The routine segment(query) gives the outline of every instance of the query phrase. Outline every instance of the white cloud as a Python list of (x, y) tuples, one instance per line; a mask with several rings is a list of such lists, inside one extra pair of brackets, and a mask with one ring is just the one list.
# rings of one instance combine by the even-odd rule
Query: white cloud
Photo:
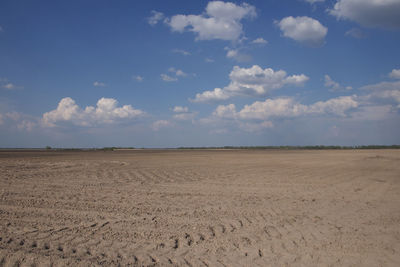
[(243, 109), (238, 112), (237, 116), (242, 119), (253, 119), (264, 120), (268, 119), (272, 117), (293, 117), (298, 116), (305, 113), (307, 109), (306, 106), (295, 102), (292, 98), (279, 98), (277, 99), (267, 99), (264, 101), (257, 101), (250, 105), (245, 105)]
[(328, 75), (325, 75), (324, 77), (325, 81), (324, 86), (330, 88), (330, 91), (336, 91), (347, 90), (351, 90), (354, 89), (350, 86), (343, 87), (337, 82), (331, 79), (332, 78)]
[(321, 118), (325, 119), (326, 117), (340, 119), (338, 118), (352, 119), (354, 113), (359, 111), (360, 104), (357, 99), (357, 96), (343, 96), (330, 99), (326, 101), (321, 101), (308, 105), (300, 103), (289, 97), (285, 98), (267, 99), (264, 101), (257, 101), (249, 105), (245, 105), (241, 110), (237, 111), (235, 104), (219, 105), (209, 117), (198, 120), (199, 124), (212, 125), (219, 128), (235, 127), (248, 132), (261, 132), (268, 128), (272, 128), (278, 123), (287, 119), (302, 119)]
[(400, 81), (394, 81), (392, 82), (382, 82), (375, 84), (367, 85), (360, 88), (360, 90), (369, 90), (373, 91), (373, 90), (377, 91), (392, 90), (400, 90)]
[(178, 76), (187, 76), (187, 74), (181, 70), (178, 70), (174, 73)]
[(9, 81), (7, 78), (4, 78), (0, 77), (0, 87), (5, 89), (8, 90), (21, 89), (24, 87), (20, 86), (17, 86), (14, 84), (10, 82)]
[(353, 108), (358, 108), (359, 104), (356, 100), (356, 96), (341, 96), (336, 98), (330, 99), (326, 101), (320, 101), (308, 106), (307, 113), (316, 114), (328, 114), (340, 116), (346, 116), (346, 111)]
[(260, 37), (261, 38), (258, 38), (252, 41), (251, 43), (256, 44), (266, 45), (268, 42), (264, 39)]
[(200, 93), (196, 94), (195, 99), (191, 100), (193, 102), (203, 102), (216, 101), (225, 100), (231, 97), (231, 95), (227, 92), (224, 90), (220, 88), (216, 88), (212, 91), (205, 91), (202, 93)]
[(164, 74), (162, 74), (160, 75), (162, 80), (168, 82), (173, 82), (178, 80), (177, 78), (169, 76), (170, 75)]
[(237, 66), (234, 67), (229, 76), (230, 80), (230, 84), (223, 88), (216, 88), (212, 91), (206, 91), (196, 94), (196, 98), (190, 101), (197, 102), (203, 102), (219, 100), (225, 100), (231, 97), (247, 95), (248, 96), (261, 96), (265, 95), (271, 91), (278, 89), (286, 85), (302, 86), (309, 78), (304, 74), (288, 76), (284, 70), (275, 71), (270, 68), (262, 69), (259, 65), (254, 65), (249, 68), (241, 68)]
[(274, 126), (274, 124), (270, 121), (263, 121), (258, 123), (250, 122), (239, 122), (239, 128), (247, 132), (253, 133), (256, 132), (260, 132), (266, 129), (275, 127)]
[(392, 73), (389, 73), (389, 77), (395, 79), (400, 79), (400, 69), (394, 69), (390, 72)]
[(160, 129), (172, 126), (172, 123), (166, 120), (159, 120), (155, 122), (152, 125), (153, 130), (155, 131), (159, 131)]
[(300, 17), (294, 17), (290, 16), (284, 18), (280, 21), (276, 22), (280, 29), (283, 33), (283, 36), (293, 39), (308, 46), (314, 47), (318, 47), (324, 44), (324, 39), (327, 34), (328, 29), (324, 26), (317, 20), (306, 16)]
[(29, 132), (33, 130), (35, 127), (39, 125), (38, 123), (38, 119), (32, 115), (26, 114), (20, 112), (12, 111), (13, 112), (8, 112), (4, 114), (0, 114), (0, 125), (2, 124), (6, 124), (8, 128), (14, 128), (20, 131), (25, 131)]
[(226, 55), (227, 58), (233, 58), (237, 56), (238, 51), (236, 50), (228, 50), (227, 54)]
[(12, 83), (6, 78), (4, 78), (0, 77), (0, 87), (5, 89), (8, 90), (22, 89), (23, 88), (22, 86), (18, 86)]
[(12, 90), (17, 88), (14, 84), (10, 83), (7, 83), (2, 86), (2, 87), (8, 90)]
[(311, 4), (313, 4), (319, 2), (323, 2), (326, 0), (303, 0)]
[(328, 11), (339, 19), (348, 19), (356, 22), (363, 26), (368, 27), (376, 27), (383, 28), (400, 29), (400, 1), (396, 0), (338, 0), (332, 9)]
[(189, 111), (188, 107), (176, 106), (173, 108), (173, 112), (178, 113), (185, 113)]
[(96, 87), (104, 87), (107, 85), (105, 83), (96, 81), (92, 84)]
[(212, 1), (207, 4), (205, 13), (200, 15), (176, 15), (171, 17), (167, 22), (173, 31), (179, 32), (190, 31), (194, 32), (196, 35), (196, 40), (210, 40), (214, 39), (231, 40), (238, 40), (243, 33), (241, 20), (245, 18), (251, 18), (256, 16), (255, 7), (245, 3), (238, 5), (230, 2)]
[(330, 76), (329, 75), (325, 75), (324, 77), (325, 79), (325, 87), (328, 87), (335, 90), (336, 89), (340, 88), (340, 84), (332, 80)]
[(174, 119), (181, 120), (189, 120), (194, 119), (194, 118), (197, 114), (197, 113), (189, 111), (188, 107), (176, 106), (173, 108), (173, 112), (175, 113), (173, 116)]
[(26, 131), (30, 132), (31, 131), (36, 127), (36, 123), (28, 120), (25, 120), (21, 121), (21, 122), (17, 124), (17, 129)]
[(289, 118), (307, 115), (332, 115), (344, 117), (347, 111), (351, 109), (359, 106), (355, 96), (341, 96), (341, 97), (330, 99), (326, 101), (320, 101), (310, 105), (305, 105), (297, 102), (292, 98), (287, 98), (267, 99), (264, 101), (257, 101), (249, 105), (245, 105), (238, 113), (234, 104), (225, 105), (221, 105), (217, 107), (213, 114), (216, 117), (229, 119), (250, 120), (261, 120), (265, 121), (274, 118)]
[(175, 53), (181, 54), (185, 56), (187, 56), (191, 55), (191, 53), (187, 51), (180, 49), (173, 49), (172, 52)]
[(160, 12), (153, 10), (151, 12), (152, 15), (151, 16), (147, 18), (148, 23), (153, 26), (157, 24), (160, 21), (164, 19), (164, 14)]
[(230, 104), (226, 105), (219, 105), (213, 113), (214, 116), (222, 118), (229, 118), (231, 119), (236, 117), (236, 106), (233, 104)]
[(15, 121), (21, 120), (21, 118), (25, 115), (23, 114), (18, 112), (12, 111), (14, 112), (8, 112), (5, 114), (7, 118), (8, 118)]
[(175, 67), (170, 67), (168, 70), (168, 71), (173, 73), (177, 76), (183, 77), (187, 76), (187, 74), (181, 70), (179, 69), (173, 68)]
[(400, 91), (399, 89), (397, 90), (390, 90), (376, 91), (369, 94), (364, 97), (364, 99), (371, 101), (373, 102), (371, 103), (379, 102), (396, 104), (398, 109), (399, 107), (400, 109)]
[(356, 121), (376, 121), (383, 120), (387, 118), (395, 112), (394, 108), (390, 105), (374, 105), (370, 106), (364, 106), (360, 107), (360, 109), (351, 114), (351, 119), (355, 120)]
[(45, 126), (53, 127), (57, 125), (57, 123), (69, 122), (75, 125), (84, 126), (94, 126), (100, 124), (108, 124), (115, 123), (121, 120), (132, 119), (145, 115), (143, 111), (134, 108), (130, 105), (125, 105), (121, 107), (117, 107), (118, 102), (114, 99), (110, 98), (102, 98), (98, 100), (96, 107), (88, 106), (84, 109), (79, 107), (72, 98), (66, 97), (60, 101), (56, 109), (43, 114), (42, 121)]
[(215, 60), (210, 58), (206, 58), (205, 61), (205, 62), (210, 63), (215, 62)]
[(345, 33), (346, 36), (350, 36), (357, 39), (362, 39), (367, 37), (367, 36), (361, 29), (357, 28), (353, 28), (349, 30)]
[(174, 114), (173, 117), (174, 119), (179, 120), (190, 120), (194, 119), (194, 118), (196, 115), (196, 113), (193, 113), (190, 112), (186, 113), (182, 113)]
[(360, 90), (365, 90), (370, 91), (370, 93), (362, 97), (362, 99), (366, 99), (368, 101), (373, 101), (374, 104), (377, 101), (387, 103), (396, 104), (398, 109), (399, 107), (400, 109), (400, 81), (395, 81), (391, 82), (382, 82), (375, 84), (367, 85), (360, 88)]
[(382, 98), (392, 99), (396, 101), (399, 105), (400, 103), (400, 90), (386, 90), (388, 91), (383, 91), (379, 93), (376, 94), (376, 96), (378, 96)]
[(131, 77), (133, 78), (133, 79), (139, 82), (142, 82), (144, 79), (145, 78), (139, 75), (135, 75)]
[(247, 62), (252, 60), (250, 59), (252, 59), (250, 55), (242, 53), (237, 49), (229, 49), (228, 47), (226, 57), (230, 59), (233, 59), (239, 62)]

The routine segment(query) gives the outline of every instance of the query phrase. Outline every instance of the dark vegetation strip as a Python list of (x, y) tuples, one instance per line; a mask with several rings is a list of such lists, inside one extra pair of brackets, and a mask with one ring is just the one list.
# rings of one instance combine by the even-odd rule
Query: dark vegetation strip
[(40, 150), (53, 151), (104, 151), (127, 150), (166, 150), (170, 149), (187, 150), (207, 150), (205, 149), (214, 150), (222, 149), (251, 150), (312, 150), (340, 150), (363, 149), (400, 149), (400, 145), (372, 145), (350, 146), (337, 146), (317, 145), (315, 146), (225, 146), (217, 147), (213, 146), (205, 147), (188, 147), (166, 148), (145, 148), (123, 147), (114, 147), (92, 148), (53, 148), (48, 146), (44, 148), (0, 148), (0, 151), (12, 150), (21, 151), (36, 151)]

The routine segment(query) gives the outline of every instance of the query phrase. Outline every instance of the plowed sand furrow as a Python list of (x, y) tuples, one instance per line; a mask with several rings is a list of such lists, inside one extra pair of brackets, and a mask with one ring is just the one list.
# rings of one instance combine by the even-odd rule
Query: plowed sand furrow
[(47, 152), (37, 152), (20, 157), (24, 152), (6, 152), (8, 157), (0, 157), (0, 266), (52, 266), (98, 266), (305, 266), (398, 266), (400, 262), (400, 215), (399, 151), (395, 150), (363, 151), (172, 151), (89, 152), (57, 152), (57, 157), (45, 156)]

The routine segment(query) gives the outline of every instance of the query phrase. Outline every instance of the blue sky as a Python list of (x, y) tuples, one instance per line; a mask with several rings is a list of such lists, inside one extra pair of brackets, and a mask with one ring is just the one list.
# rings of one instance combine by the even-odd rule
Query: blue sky
[(0, 2), (0, 147), (93, 147), (116, 146), (155, 147), (244, 145), (331, 145), (400, 144), (400, 0), (306, 0), (232, 1), (21, 1), (5, 0)]

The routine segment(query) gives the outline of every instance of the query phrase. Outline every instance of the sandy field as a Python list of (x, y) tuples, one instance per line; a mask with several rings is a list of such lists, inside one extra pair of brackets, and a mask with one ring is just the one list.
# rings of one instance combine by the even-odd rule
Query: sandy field
[(400, 266), (400, 150), (326, 150), (322, 151), (242, 150), (187, 150), (133, 150), (129, 151), (96, 151), (74, 152), (38, 151), (0, 151), (0, 266), (98, 266), (290, 266)]

